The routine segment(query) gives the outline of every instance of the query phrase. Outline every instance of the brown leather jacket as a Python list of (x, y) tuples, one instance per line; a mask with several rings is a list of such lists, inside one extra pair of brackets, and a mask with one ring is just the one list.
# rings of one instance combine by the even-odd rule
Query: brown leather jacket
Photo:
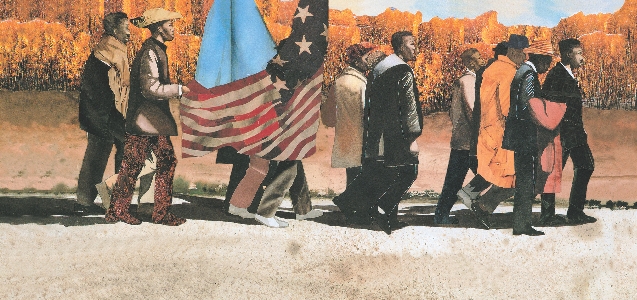
[(126, 130), (129, 134), (138, 135), (160, 135), (177, 136), (177, 125), (170, 111), (168, 99), (180, 97), (180, 84), (171, 84), (168, 69), (168, 59), (166, 53), (166, 45), (151, 37), (144, 42), (132, 65), (129, 103), (126, 120)]

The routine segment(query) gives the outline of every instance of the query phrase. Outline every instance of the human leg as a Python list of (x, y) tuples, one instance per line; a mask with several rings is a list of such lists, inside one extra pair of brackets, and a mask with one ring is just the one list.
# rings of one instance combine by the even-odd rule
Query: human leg
[(80, 205), (87, 206), (95, 205), (93, 203), (98, 193), (95, 185), (101, 182), (105, 171), (106, 167), (113, 145), (113, 141), (104, 139), (96, 135), (89, 133), (87, 146), (80, 171), (78, 178), (77, 201)]
[(186, 219), (177, 217), (169, 212), (172, 200), (174, 172), (177, 164), (177, 160), (174, 154), (173, 146), (169, 136), (158, 136), (155, 143), (151, 143), (151, 148), (157, 159), (156, 164), (154, 202), (154, 207), (152, 216), (153, 222), (164, 225), (177, 226), (184, 223)]
[(136, 180), (144, 165), (148, 147), (150, 147), (152, 137), (146, 136), (127, 135), (124, 150), (124, 155), (120, 171), (117, 177), (117, 180), (113, 189), (113, 195), (111, 203), (105, 215), (105, 219), (110, 222), (124, 221), (129, 224), (136, 225), (141, 223), (139, 220), (131, 216), (128, 210), (131, 202)]
[(448, 166), (442, 191), (438, 201), (434, 217), (434, 224), (454, 224), (458, 223), (458, 219), (454, 217), (449, 216), (450, 211), (457, 199), (457, 192), (461, 189), (467, 172), (470, 166), (469, 150), (456, 150), (452, 149), (450, 155)]
[(399, 208), (399, 204), (403, 196), (411, 186), (417, 177), (418, 171), (418, 164), (406, 165), (391, 168), (395, 173), (393, 182), (389, 184), (387, 189), (377, 201), (379, 207), (383, 212), (383, 214), (378, 214), (377, 222), (386, 233), (390, 234), (392, 230), (402, 227), (407, 226), (407, 224), (399, 222), (397, 218)]
[(291, 187), (296, 177), (298, 168), (297, 161), (281, 161), (279, 163), (274, 177), (265, 190), (256, 214), (268, 218), (273, 218), (281, 203), (285, 194)]
[(518, 235), (522, 234), (529, 235), (544, 235), (541, 231), (535, 230), (532, 226), (532, 202), (535, 197), (535, 176), (534, 172), (536, 167), (537, 159), (532, 153), (520, 152), (515, 152), (515, 156), (514, 161), (516, 173), (515, 189), (513, 213), (513, 234)]
[(577, 223), (592, 223), (596, 221), (596, 218), (584, 214), (583, 210), (585, 204), (588, 184), (594, 170), (594, 159), (588, 143), (587, 144), (570, 149), (570, 156), (572, 160), (574, 168), (574, 175), (569, 200), (569, 207), (567, 213), (568, 220)]

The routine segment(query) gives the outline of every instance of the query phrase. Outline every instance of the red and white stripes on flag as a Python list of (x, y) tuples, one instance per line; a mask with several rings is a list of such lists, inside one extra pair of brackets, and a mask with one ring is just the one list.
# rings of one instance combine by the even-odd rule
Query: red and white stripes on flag
[(271, 160), (299, 160), (310, 156), (315, 153), (323, 75), (322, 66), (313, 76), (295, 88), (292, 98), (283, 105), (278, 88), (288, 88), (272, 82), (270, 73), (264, 71), (240, 80), (208, 89), (193, 81), (187, 86), (192, 90), (181, 100), (182, 144), (183, 157), (199, 157), (225, 146), (231, 146), (241, 153), (248, 155), (254, 155)]

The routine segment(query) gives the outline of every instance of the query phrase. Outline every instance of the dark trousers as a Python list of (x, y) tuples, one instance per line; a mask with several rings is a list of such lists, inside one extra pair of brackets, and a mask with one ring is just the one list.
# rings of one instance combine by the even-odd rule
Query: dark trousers
[(354, 167), (346, 168), (346, 186), (349, 186), (353, 181), (362, 171), (362, 167), (360, 166), (358, 167)]
[(538, 161), (535, 153), (521, 151), (519, 152), (516, 151), (514, 155), (514, 164), (516, 173), (515, 184), (514, 204), (513, 211), (514, 216), (513, 221), (513, 230), (517, 232), (522, 232), (527, 230), (532, 227), (532, 204), (533, 200), (536, 196), (536, 176), (535, 172)]
[(124, 150), (124, 157), (117, 181), (113, 189), (113, 199), (110, 206), (116, 211), (118, 215), (127, 214), (132, 198), (136, 181), (144, 165), (149, 151), (153, 152), (157, 158), (155, 176), (155, 180), (154, 209), (152, 217), (154, 221), (162, 220), (167, 214), (172, 201), (173, 183), (174, 173), (177, 162), (169, 136), (147, 136), (127, 135)]
[(385, 192), (377, 201), (378, 207), (381, 208), (390, 219), (396, 219), (398, 212), (398, 206), (403, 196), (411, 186), (417, 177), (418, 171), (418, 165), (416, 164), (402, 166), (390, 167), (392, 175), (390, 175), (392, 179)]
[(80, 172), (78, 177), (77, 200), (81, 205), (88, 205), (92, 204), (98, 193), (95, 185), (102, 182), (107, 163), (112, 150), (113, 144), (116, 148), (115, 159), (115, 173), (119, 173), (124, 154), (124, 142), (114, 138), (106, 139), (94, 134), (88, 133), (88, 141)]
[(568, 158), (571, 157), (574, 169), (574, 175), (569, 200), (569, 205), (568, 212), (573, 213), (578, 212), (582, 212), (585, 204), (588, 184), (594, 170), (594, 159), (592, 153), (588, 144), (584, 144), (584, 145), (569, 149), (563, 149), (563, 166), (565, 165)]
[(409, 188), (415, 180), (417, 176), (417, 164), (395, 167), (388, 167), (384, 166), (384, 162), (366, 158), (363, 162), (362, 171), (353, 181), (342, 194), (338, 196), (339, 202), (339, 208), (346, 214), (354, 214), (363, 218), (377, 214), (376, 208), (379, 207), (390, 217), (395, 217), (398, 212), (398, 205), (403, 195)]
[[(583, 212), (585, 204), (588, 184), (594, 170), (594, 159), (588, 143), (580, 146), (569, 149), (563, 149), (562, 156), (563, 167), (565, 166), (569, 156), (572, 160), (574, 169), (574, 173), (569, 200), (569, 207), (566, 215)], [(554, 200), (552, 202), (548, 203), (546, 209), (554, 211), (555, 204)], [(556, 194), (545, 194), (547, 199), (554, 199), (555, 195)]]
[(477, 161), (475, 156), (470, 156), (470, 150), (461, 150), (451, 149), (448, 165), (442, 191), (437, 206), (437, 210), (441, 216), (448, 216), (450, 211), (457, 199), (457, 192), (461, 189), (467, 173), (470, 168), (474, 174), (477, 174)]

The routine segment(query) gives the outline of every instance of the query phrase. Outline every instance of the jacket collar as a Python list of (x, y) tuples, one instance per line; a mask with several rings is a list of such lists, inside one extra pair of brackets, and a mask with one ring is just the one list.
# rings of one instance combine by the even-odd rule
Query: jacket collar
[(558, 63), (563, 67), (565, 71), (567, 71), (570, 76), (574, 79), (576, 79), (570, 67), (567, 68), (562, 62)]
[(355, 68), (349, 66), (345, 68), (342, 73), (344, 75), (350, 75), (358, 78), (364, 82), (367, 82), (367, 79), (364, 74)]
[(156, 39), (152, 37), (147, 40), (149, 40), (156, 44), (158, 46), (163, 50), (166, 51), (167, 47), (165, 44)]
[(535, 65), (530, 61), (526, 61), (525, 64), (529, 65), (533, 70), (534, 71), (537, 73), (537, 70)]
[(402, 59), (395, 54), (392, 54), (387, 57), (377, 64), (372, 73), (373, 73), (373, 78), (376, 78), (392, 67), (403, 64), (407, 65), (406, 64)]
[(497, 62), (498, 61), (512, 65), (516, 67), (517, 70), (518, 66), (505, 55), (499, 55), (498, 58)]

